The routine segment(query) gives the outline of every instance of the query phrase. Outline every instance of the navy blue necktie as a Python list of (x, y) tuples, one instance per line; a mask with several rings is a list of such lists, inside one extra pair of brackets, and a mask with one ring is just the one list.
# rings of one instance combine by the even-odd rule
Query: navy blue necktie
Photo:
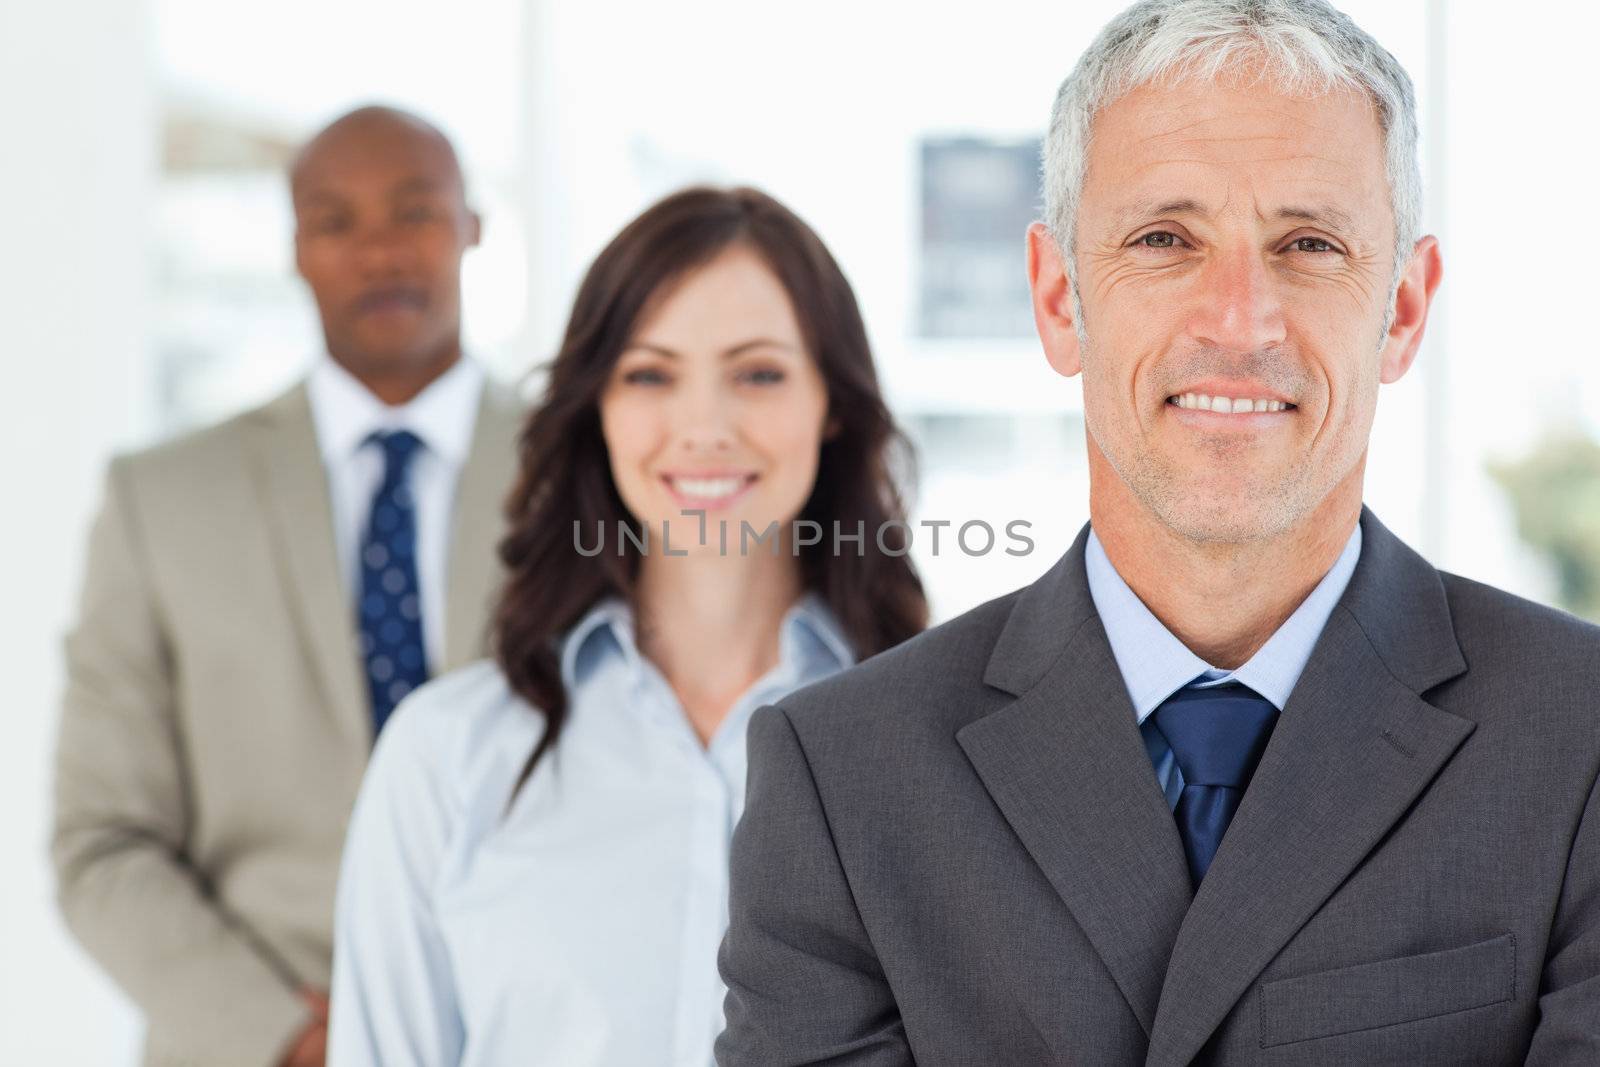
[(1186, 855), (1193, 886), (1197, 889), (1216, 853), (1270, 737), (1278, 712), (1270, 702), (1239, 683), (1208, 688), (1184, 687), (1164, 701), (1154, 713), (1156, 724), (1171, 748), (1185, 784), (1174, 813)]
[(397, 704), (428, 677), (417, 572), (415, 504), (408, 477), (412, 459), (421, 445), (420, 439), (408, 431), (374, 433), (370, 439), (381, 446), (385, 460), (384, 478), (373, 498), (361, 546), (361, 594), (359, 616), (362, 648), (376, 736)]

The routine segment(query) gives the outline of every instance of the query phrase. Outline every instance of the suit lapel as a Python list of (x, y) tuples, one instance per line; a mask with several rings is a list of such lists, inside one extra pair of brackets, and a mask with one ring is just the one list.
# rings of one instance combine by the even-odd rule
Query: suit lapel
[(515, 475), (517, 459), (515, 440), (521, 419), (521, 405), (513, 391), (487, 382), (481, 397), (469, 454), (462, 468), (456, 489), (446, 573), (445, 663), (435, 670), (436, 675), (479, 658), (485, 654), (490, 609), (500, 578), (497, 551), (504, 524), (503, 503)]
[(1282, 714), (1255, 775), (1177, 937), (1163, 985), (1147, 1062), (1155, 1067), (1176, 1067), (1190, 1062), (1264, 968), (1402, 817), (1472, 731), (1474, 723), (1428, 704), (1418, 694), (1464, 671), (1438, 574), (1364, 511), (1362, 559)]
[(1152, 1029), (1168, 959), (1191, 897), (1181, 843), (1140, 736), (1129, 697), (1088, 594), (1083, 561), (1084, 534), (1055, 568), (1022, 594), (993, 653), (985, 681), (1018, 696), (1014, 702), (964, 727), (956, 737), (1003, 815), (1094, 945), (1148, 1035)]
[(247, 423), (263, 509), (286, 593), (294, 609), (305, 650), (328, 704), (353, 742), (369, 748), (372, 738), (369, 698), (364, 689), (355, 637), (353, 608), (339, 568), (326, 474), (318, 449), (307, 393), (302, 384), (257, 412)]

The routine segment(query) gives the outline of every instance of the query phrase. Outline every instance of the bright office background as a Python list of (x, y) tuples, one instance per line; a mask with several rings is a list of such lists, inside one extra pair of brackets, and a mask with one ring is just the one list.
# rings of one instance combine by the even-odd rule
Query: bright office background
[[(10, 724), (0, 748), (0, 824), (7, 861), (0, 908), (0, 1063), (128, 1064), (139, 1039), (138, 1017), (67, 938), (54, 912), (45, 854), (50, 756), (60, 683), (60, 638), (71, 617), (87, 531), (107, 457), (257, 403), (295, 379), (320, 342), (309, 299), (291, 273), (290, 216), (280, 169), (295, 143), (340, 111), (375, 99), (421, 110), (457, 140), (487, 226), (485, 244), (467, 260), (466, 317), (470, 348), (503, 376), (518, 377), (551, 353), (581, 269), (623, 222), (665, 191), (694, 180), (759, 184), (793, 206), (829, 243), (859, 291), (890, 400), (921, 448), (919, 516), (1032, 522), (1037, 551), (1027, 558), (919, 553), (939, 619), (1029, 580), (1048, 566), (1087, 516), (1079, 388), (1045, 367), (1027, 313), (1021, 236), (1036, 196), (1033, 156), (1059, 78), (1121, 0), (990, 0), (982, 5), (811, 3), (801, 7), (734, 0), (592, 4), (576, 0), (283, 0), (271, 5), (211, 0), (0, 0), (0, 328), (11, 387), (0, 401), (0, 469), (5, 501), (3, 657)], [(1557, 0), (1345, 0), (1344, 7), (1398, 56), (1416, 79), (1422, 112), (1428, 229), (1442, 237), (1447, 275), (1417, 368), (1383, 395), (1368, 474), (1368, 499), (1387, 523), (1442, 566), (1547, 601), (1590, 607), (1600, 522), (1593, 436), (1600, 432), (1600, 362), (1593, 317), (1600, 270), (1590, 234), (1595, 172), (1593, 42), (1600, 38), (1600, 8)], [(1519, 468), (1517, 507), (1490, 465), (1527, 461)], [(1518, 537), (1519, 513), (1538, 545)]]

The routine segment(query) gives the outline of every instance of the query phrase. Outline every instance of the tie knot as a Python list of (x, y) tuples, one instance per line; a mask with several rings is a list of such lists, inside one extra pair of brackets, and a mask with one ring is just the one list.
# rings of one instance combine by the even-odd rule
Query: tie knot
[(421, 440), (409, 430), (396, 430), (394, 431), (379, 431), (372, 434), (368, 440), (377, 442), (384, 451), (385, 459), (385, 481), (396, 482), (403, 479), (415, 454), (422, 444)]
[(1265, 748), (1278, 712), (1270, 702), (1243, 685), (1235, 683), (1212, 688), (1185, 687), (1166, 699), (1154, 713), (1157, 726), (1170, 745), (1186, 786), (1224, 786), (1242, 790), (1249, 780)]

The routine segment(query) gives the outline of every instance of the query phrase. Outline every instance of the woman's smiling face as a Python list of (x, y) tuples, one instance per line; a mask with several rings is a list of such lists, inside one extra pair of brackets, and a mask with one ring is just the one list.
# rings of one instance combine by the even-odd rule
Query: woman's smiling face
[[(826, 386), (808, 350), (786, 289), (758, 253), (737, 242), (672, 285), (641, 318), (600, 399), (601, 422), (613, 479), (627, 509), (657, 536), (666, 525), (672, 551), (718, 551), (718, 522), (727, 523), (727, 545), (737, 546), (742, 522), (761, 535), (774, 521), (783, 528), (800, 513), (815, 483), (828, 410)], [(705, 546), (699, 544), (703, 527), (696, 511), (704, 511)]]

